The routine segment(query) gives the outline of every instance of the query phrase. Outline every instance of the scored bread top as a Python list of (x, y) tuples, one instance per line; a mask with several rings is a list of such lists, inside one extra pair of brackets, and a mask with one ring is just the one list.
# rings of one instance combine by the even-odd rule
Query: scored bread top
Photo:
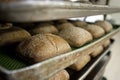
[(46, 34), (40, 34), (33, 36), (30, 38), (24, 41), (19, 44), (18, 49), (17, 49), (20, 54), (25, 57), (28, 57), (29, 60), (29, 57), (32, 61), (30, 62), (39, 62), (47, 59), (58, 55), (61, 54), (65, 53), (66, 52), (71, 51), (71, 47), (69, 45), (65, 40), (60, 37), (49, 33), (44, 33)]

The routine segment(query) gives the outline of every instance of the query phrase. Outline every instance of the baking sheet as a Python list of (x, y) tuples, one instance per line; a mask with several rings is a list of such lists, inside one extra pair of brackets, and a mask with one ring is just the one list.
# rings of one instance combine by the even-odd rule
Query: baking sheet
[[(4, 55), (2, 54), (6, 60), (8, 61), (13, 61), (11, 62), (10, 63), (10, 65), (8, 65), (9, 63), (8, 63), (5, 65), (0, 66), (0, 71), (2, 74), (6, 74), (8, 79), (10, 80), (30, 80), (28, 79), (36, 80), (40, 80), (38, 79), (42, 80), (47, 78), (51, 76), (61, 70), (69, 66), (75, 62), (76, 62), (80, 55), (85, 55), (91, 52), (92, 52), (93, 48), (97, 47), (103, 43), (103, 42), (111, 37), (119, 31), (120, 29), (118, 26), (115, 26), (113, 30), (109, 33), (108, 33), (102, 37), (93, 41), (94, 42), (89, 43), (85, 45), (80, 48), (74, 48), (74, 50), (65, 54), (58, 56), (49, 59), (33, 65), (27, 65), (23, 62), (24, 63), (19, 62), (18, 58), (13, 59), (15, 58), (9, 56), (10, 55)], [(33, 74), (33, 73), (35, 73), (34, 77)], [(13, 65), (18, 65), (16, 66)], [(5, 56), (7, 57), (5, 58)], [(8, 56), (9, 58), (7, 58)], [(19, 79), (18, 78), (19, 76)]]
[(51, 1), (45, 0), (47, 1), (42, 0), (44, 1), (38, 0), (19, 0), (21, 1), (10, 2), (4, 3), (6, 2), (1, 2), (0, 5), (0, 21), (18, 22), (30, 22), (43, 21), (54, 20), (70, 18), (83, 17), (93, 15), (104, 14), (120, 12), (120, 8), (118, 7), (113, 7), (102, 5), (96, 5), (79, 3), (75, 3), (67, 1)]

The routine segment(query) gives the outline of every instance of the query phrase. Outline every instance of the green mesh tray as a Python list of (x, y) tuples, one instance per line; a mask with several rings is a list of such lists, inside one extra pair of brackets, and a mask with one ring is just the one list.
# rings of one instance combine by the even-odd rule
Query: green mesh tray
[(5, 68), (9, 70), (12, 70), (21, 68), (25, 67), (29, 65), (28, 63), (23, 61), (15, 55), (15, 53), (11, 51), (10, 52), (8, 48), (8, 50), (2, 49), (0, 47), (0, 65)]

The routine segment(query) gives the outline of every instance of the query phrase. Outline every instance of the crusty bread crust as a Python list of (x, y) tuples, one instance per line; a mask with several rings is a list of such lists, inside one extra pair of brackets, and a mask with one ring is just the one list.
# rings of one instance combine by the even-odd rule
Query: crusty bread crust
[(103, 43), (103, 47), (105, 48), (109, 46), (110, 44), (110, 40), (109, 39), (107, 40)]
[(8, 45), (16, 42), (19, 42), (30, 37), (31, 35), (25, 30), (21, 28), (17, 27), (12, 27), (7, 29), (1, 30), (0, 31), (0, 46)]
[(70, 23), (64, 23), (59, 26), (62, 27), (63, 25), (64, 29), (63, 29), (59, 32), (59, 36), (63, 37), (71, 46), (75, 47), (79, 47), (88, 42), (92, 40), (93, 38), (91, 34), (87, 31), (83, 29), (78, 27), (73, 27), (75, 26)]
[(89, 26), (83, 27), (83, 28), (88, 31), (92, 34), (94, 38), (98, 38), (104, 35), (105, 33), (104, 29), (99, 26), (91, 24), (87, 25)]
[(96, 48), (95, 49), (91, 54), (92, 57), (96, 57), (97, 56), (104, 50), (103, 47), (104, 46), (100, 46)]
[(86, 55), (81, 57), (77, 60), (79, 61), (77, 61), (73, 64), (69, 67), (77, 71), (81, 70), (91, 59), (92, 58), (88, 55)]
[(47, 23), (45, 23), (41, 24), (43, 23), (39, 24), (33, 27), (29, 32), (33, 35), (35, 35), (41, 33), (54, 33), (54, 34), (58, 33), (58, 31), (56, 27), (51, 24)]
[(110, 32), (113, 28), (113, 26), (111, 25), (112, 24), (107, 21), (96, 21), (95, 24), (101, 27), (106, 31), (104, 32)]
[(40, 34), (33, 36), (30, 38), (20, 43), (17, 50), (18, 50), (18, 51), (22, 56), (27, 57), (31, 59), (30, 61), (33, 62), (33, 63), (42, 61), (55, 56), (62, 54), (66, 52), (71, 51), (71, 47), (69, 45), (65, 40), (60, 37), (49, 33), (44, 33), (46, 34)]

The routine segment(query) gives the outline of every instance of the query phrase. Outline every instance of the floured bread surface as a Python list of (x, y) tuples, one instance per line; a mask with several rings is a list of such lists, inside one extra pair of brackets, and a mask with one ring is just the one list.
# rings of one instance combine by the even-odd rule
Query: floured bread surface
[(92, 57), (96, 57), (104, 50), (103, 46), (99, 46), (98, 48), (97, 46), (91, 54)]
[(106, 31), (104, 32), (110, 32), (113, 28), (113, 26), (111, 25), (112, 24), (107, 21), (96, 21), (95, 24), (101, 27)]
[(105, 33), (104, 29), (99, 26), (91, 24), (87, 25), (89, 26), (83, 27), (83, 28), (88, 31), (92, 34), (94, 38), (98, 38), (104, 35)]
[[(68, 27), (63, 29), (59, 32), (59, 36), (63, 37), (71, 46), (75, 47), (79, 47), (88, 42), (92, 40), (93, 39), (91, 34), (87, 31), (83, 29), (78, 27), (74, 27), (74, 25), (70, 24), (66, 23), (68, 24), (65, 23), (64, 25), (64, 23), (60, 25), (61, 26), (65, 25), (64, 26), (64, 27)], [(70, 27), (70, 25), (71, 25), (71, 26)]]
[(81, 70), (91, 59), (92, 58), (88, 55), (85, 55), (81, 57), (77, 60), (79, 61), (77, 61), (73, 64), (69, 67), (77, 71)]
[(41, 33), (51, 33), (55, 34), (59, 32), (58, 31), (57, 28), (53, 25), (49, 23), (43, 23), (39, 24), (33, 27), (30, 31), (31, 34), (33, 35)]
[(45, 80), (69, 80), (70, 77), (69, 76), (68, 72), (65, 70), (61, 70), (61, 71), (57, 73), (48, 79)]
[(103, 47), (105, 48), (109, 46), (110, 44), (110, 40), (109, 39), (107, 40), (103, 43)]
[(17, 27), (11, 27), (7, 29), (4, 29), (0, 30), (0, 46), (7, 45), (17, 42), (19, 42), (28, 38), (31, 36), (27, 31), (21, 28)]
[(25, 57), (28, 57), (28, 59), (31, 59), (31, 62), (39, 62), (55, 56), (62, 54), (66, 52), (71, 51), (71, 47), (69, 45), (65, 40), (58, 36), (48, 33), (44, 34), (40, 34), (33, 36), (30, 38), (24, 41), (19, 44), (18, 49), (17, 49), (20, 54), (21, 55)]

